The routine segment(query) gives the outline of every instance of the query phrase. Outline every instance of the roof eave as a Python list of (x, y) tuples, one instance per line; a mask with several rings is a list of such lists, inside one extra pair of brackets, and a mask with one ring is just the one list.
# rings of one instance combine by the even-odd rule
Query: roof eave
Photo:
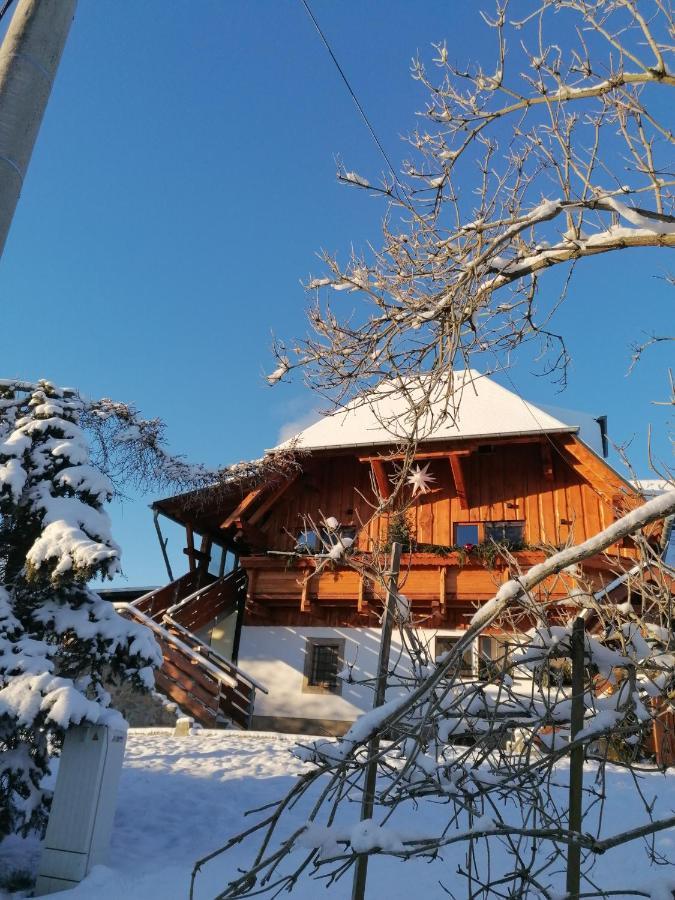
[[(580, 426), (565, 426), (559, 428), (537, 429), (518, 431), (453, 435), (430, 436), (418, 441), (419, 445), (438, 442), (479, 440), (487, 442), (495, 438), (504, 439), (529, 436), (539, 437), (549, 434), (579, 434)], [(351, 442), (343, 444), (307, 445), (299, 444), (301, 450), (309, 452), (328, 450), (342, 450), (351, 448), (378, 447), (385, 447), (399, 444), (404, 442), (403, 438), (397, 441), (393, 435), (389, 441), (378, 440), (370, 442), (366, 441), (357, 443)]]

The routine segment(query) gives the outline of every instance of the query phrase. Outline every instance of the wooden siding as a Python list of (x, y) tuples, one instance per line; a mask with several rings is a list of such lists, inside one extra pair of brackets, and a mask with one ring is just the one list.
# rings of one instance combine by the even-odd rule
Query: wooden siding
[[(516, 554), (522, 570), (545, 559), (545, 548), (584, 541), (610, 523), (622, 509), (636, 501), (627, 484), (573, 436), (565, 435), (550, 439), (514, 439), (487, 445), (450, 444), (423, 448), (418, 456), (435, 480), (431, 491), (418, 497), (406, 513), (411, 536), (420, 544), (450, 549), (455, 543), (454, 529), (457, 524), (479, 524), (497, 521), (523, 522), (526, 548)], [(357, 551), (365, 554), (386, 543), (391, 514), (370, 520), (375, 503), (374, 480), (383, 494), (384, 478), (394, 476), (397, 461), (346, 450), (330, 454), (317, 454), (302, 461), (303, 473), (256, 517), (257, 536), (264, 542), (253, 554), (240, 558), (249, 577), (247, 623), (252, 624), (376, 624), (381, 605), (380, 588), (364, 580), (352, 569), (332, 566), (315, 576), (311, 560), (261, 554), (258, 550), (292, 551), (298, 535), (313, 521), (318, 526), (324, 517), (333, 516), (343, 525), (360, 528)], [(418, 614), (427, 615), (434, 627), (463, 627), (480, 603), (494, 596), (500, 584), (513, 574), (500, 559), (490, 568), (473, 553), (429, 552), (423, 546), (403, 562), (400, 586)], [(614, 566), (600, 556), (584, 563), (585, 576), (596, 590), (613, 578), (611, 568), (632, 566), (635, 550), (625, 546), (613, 548)], [(538, 596), (563, 600), (575, 585), (562, 574), (539, 587)], [(450, 452), (456, 453), (451, 465)]]
[[(530, 545), (560, 545), (568, 541), (581, 542), (609, 524), (615, 517), (614, 503), (622, 486), (618, 478), (605, 477), (600, 487), (590, 484), (582, 473), (583, 467), (566, 451), (565, 438), (547, 460), (540, 441), (496, 444), (493, 451), (476, 450), (460, 459), (467, 492), (467, 509), (461, 509), (448, 457), (429, 459), (429, 470), (436, 480), (432, 491), (418, 497), (407, 514), (413, 534), (419, 543), (447, 546), (454, 544), (454, 526), (459, 523), (479, 523), (487, 521), (524, 521), (525, 541)], [(342, 524), (359, 526), (370, 521), (374, 499), (369, 462), (360, 462), (357, 453), (334, 456), (319, 456), (303, 461), (303, 473), (256, 524), (270, 549), (290, 551), (303, 527), (304, 516), (318, 523), (323, 516), (335, 516)], [(386, 517), (372, 521), (359, 537), (359, 550), (369, 551), (377, 540), (386, 541), (388, 522)], [(395, 463), (387, 460), (383, 465), (389, 475), (394, 475)], [(601, 461), (592, 460), (596, 466), (606, 468)], [(581, 454), (591, 452), (579, 445)]]
[[(308, 559), (282, 568), (274, 557), (255, 556), (241, 558), (249, 577), (247, 625), (306, 625), (321, 624), (335, 626), (377, 625), (382, 608), (382, 587), (363, 578), (351, 568), (336, 567), (313, 576), (314, 567)], [(399, 587), (411, 602), (415, 614), (424, 616), (428, 627), (464, 628), (480, 604), (494, 596), (500, 585), (515, 574), (501, 561), (491, 569), (474, 560), (466, 561), (457, 554), (440, 557), (433, 554), (417, 553), (404, 556)], [(578, 585), (572, 575), (561, 573), (547, 579), (533, 593), (538, 601), (564, 601)], [(598, 590), (614, 579), (613, 566), (603, 557), (595, 557), (585, 562), (584, 576), (591, 589)], [(544, 551), (529, 551), (519, 554), (519, 564), (525, 569), (546, 559)], [(558, 612), (564, 617), (570, 613), (562, 605)], [(625, 566), (632, 566), (632, 560), (625, 560)]]

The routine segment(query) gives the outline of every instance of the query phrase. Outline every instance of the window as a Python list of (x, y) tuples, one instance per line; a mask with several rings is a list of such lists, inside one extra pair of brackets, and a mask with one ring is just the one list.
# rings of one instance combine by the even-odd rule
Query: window
[(342, 682), (338, 677), (344, 666), (344, 640), (318, 639), (307, 639), (305, 650), (305, 664), (303, 684), (303, 691), (313, 693), (326, 693), (341, 694)]
[(296, 552), (301, 553), (309, 553), (307, 554), (317, 553), (321, 550), (322, 546), (321, 540), (319, 534), (312, 530), (303, 530), (298, 536), (295, 548)]
[(208, 573), (216, 577), (222, 577), (225, 571), (226, 566), (227, 550), (218, 544), (213, 543), (211, 546), (209, 563), (208, 564)]
[[(435, 639), (435, 660), (438, 664), (442, 656), (451, 651), (460, 639), (460, 635), (453, 635), (451, 636), (437, 636)], [(465, 677), (471, 677), (473, 673), (472, 658), (472, 646), (470, 645), (465, 651), (463, 655), (462, 665), (460, 669), (460, 676)]]
[(496, 669), (493, 657), (493, 640), (489, 636), (481, 635), (478, 639), (478, 676), (479, 680), (490, 680), (496, 674), (495, 669)]
[(346, 546), (351, 546), (356, 537), (357, 531), (356, 526), (340, 526), (334, 530), (320, 529), (320, 531), (304, 530), (298, 536), (295, 547), (296, 553), (319, 554), (324, 554), (329, 552), (331, 548), (337, 544), (338, 540), (346, 539)]
[(523, 546), (524, 540), (524, 522), (508, 521), (503, 521), (499, 522), (486, 522), (484, 526), (485, 530), (485, 539), (493, 541), (497, 543), (506, 545), (512, 549), (516, 549)]
[(478, 524), (457, 524), (455, 527), (455, 546), (475, 545), (479, 544), (479, 528)]
[(341, 538), (347, 538), (353, 543), (356, 538), (357, 534), (357, 530), (356, 526), (340, 526), (339, 533)]

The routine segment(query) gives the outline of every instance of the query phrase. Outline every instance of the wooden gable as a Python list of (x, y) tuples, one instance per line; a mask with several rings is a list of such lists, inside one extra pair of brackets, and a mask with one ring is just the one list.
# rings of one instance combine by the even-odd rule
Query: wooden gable
[[(637, 501), (637, 493), (608, 466), (574, 437), (565, 435), (548, 440), (507, 441), (461, 448), (451, 444), (443, 448), (421, 449), (418, 456), (435, 480), (430, 491), (417, 497), (406, 514), (413, 538), (419, 543), (441, 547), (454, 545), (456, 524), (506, 521), (523, 522), (526, 544), (558, 546), (570, 540), (581, 542), (610, 524), (621, 510)], [(254, 487), (240, 498), (238, 503), (222, 509), (220, 526), (230, 537), (248, 535), (255, 549), (291, 551), (298, 536), (310, 521), (319, 524), (324, 517), (333, 516), (344, 526), (365, 527), (359, 537), (359, 550), (368, 551), (376, 541), (385, 542), (391, 514), (372, 520), (376, 500), (373, 483), (382, 496), (395, 477), (398, 461), (385, 453), (369, 456), (347, 451), (314, 454), (302, 461), (302, 474), (278, 485)]]

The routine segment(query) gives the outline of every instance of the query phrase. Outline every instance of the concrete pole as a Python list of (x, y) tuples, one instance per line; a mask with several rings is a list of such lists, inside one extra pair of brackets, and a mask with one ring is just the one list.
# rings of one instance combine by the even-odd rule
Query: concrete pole
[[(384, 704), (386, 696), (387, 682), (389, 671), (392, 634), (396, 609), (402, 545), (397, 542), (392, 543), (386, 603), (382, 620), (376, 686), (373, 708), (378, 708)], [(379, 750), (379, 737), (375, 736), (370, 741), (368, 747), (368, 760), (364, 775), (364, 784), (361, 811), (361, 821), (368, 820), (373, 817), (377, 776), (377, 757)], [(364, 853), (358, 856), (355, 865), (352, 889), (352, 900), (365, 900), (368, 860), (368, 854)]]
[[(579, 617), (574, 620), (571, 644), (572, 678), (572, 694), (570, 738), (573, 741), (578, 733), (583, 729), (585, 704), (584, 696), (585, 690), (585, 620)], [(583, 786), (584, 746), (577, 746), (570, 753), (569, 799), (568, 830), (573, 833), (581, 835), (583, 820)], [(569, 843), (567, 850), (567, 861), (566, 886), (568, 900), (578, 900), (580, 889), (581, 859), (581, 846), (577, 843)]]
[(75, 11), (77, 0), (20, 0), (0, 49), (0, 257), (4, 247), (61, 56)]

